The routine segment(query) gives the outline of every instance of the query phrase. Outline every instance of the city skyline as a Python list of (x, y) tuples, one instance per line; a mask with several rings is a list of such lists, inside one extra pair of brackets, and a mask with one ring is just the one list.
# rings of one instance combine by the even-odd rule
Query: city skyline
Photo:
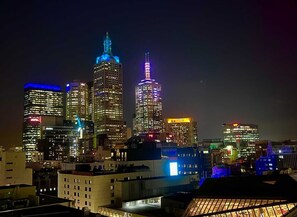
[[(296, 67), (297, 31), (294, 24), (296, 17), (296, 4), (289, 2), (279, 2), (259, 3), (252, 1), (248, 3), (238, 2), (204, 1), (188, 1), (188, 5), (165, 1), (161, 3), (153, 2), (136, 2), (124, 3), (119, 1), (115, 6), (109, 4), (103, 5), (98, 2), (84, 3), (80, 1), (71, 4), (43, 2), (29, 4), (21, 2), (17, 6), (12, 3), (3, 1), (0, 8), (2, 20), (0, 61), (1, 69), (1, 106), (2, 120), (0, 125), (1, 145), (5, 146), (12, 145), (21, 146), (23, 110), (23, 85), (28, 82), (56, 84), (64, 87), (67, 82), (77, 79), (87, 82), (92, 80), (92, 69), (97, 56), (101, 54), (105, 32), (109, 32), (112, 38), (114, 51), (120, 57), (123, 64), (124, 90), (124, 113), (128, 126), (132, 128), (132, 115), (135, 111), (134, 106), (134, 89), (143, 75), (143, 53), (149, 50), (153, 57), (152, 68), (153, 77), (162, 84), (163, 104), (163, 117), (191, 116), (198, 122), (198, 139), (223, 137), (222, 123), (230, 122), (253, 123), (259, 126), (260, 139), (280, 140), (285, 139), (296, 139), (297, 107)], [(101, 8), (105, 9), (99, 15), (96, 9)], [(113, 9), (114, 13), (109, 13)]]

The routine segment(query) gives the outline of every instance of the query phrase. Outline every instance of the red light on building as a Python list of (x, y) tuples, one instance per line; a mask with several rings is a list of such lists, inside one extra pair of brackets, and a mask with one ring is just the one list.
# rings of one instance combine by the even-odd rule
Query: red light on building
[(31, 123), (40, 123), (41, 122), (41, 118), (39, 117), (31, 117), (30, 120)]

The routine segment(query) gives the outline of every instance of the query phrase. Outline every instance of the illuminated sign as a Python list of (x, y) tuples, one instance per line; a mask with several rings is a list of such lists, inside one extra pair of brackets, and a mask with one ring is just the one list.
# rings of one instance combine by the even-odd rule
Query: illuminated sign
[(30, 120), (30, 122), (35, 123), (40, 123), (41, 122), (41, 118), (39, 117), (31, 117)]
[(190, 123), (191, 122), (191, 118), (168, 118), (167, 121), (169, 123)]
[(234, 128), (235, 127), (239, 125), (236, 123), (233, 124)]
[(61, 91), (61, 87), (56, 85), (39, 84), (36, 83), (28, 83), (24, 85), (24, 89), (35, 89), (46, 90), (57, 91)]
[(178, 175), (178, 169), (177, 162), (170, 162), (170, 176), (174, 176)]

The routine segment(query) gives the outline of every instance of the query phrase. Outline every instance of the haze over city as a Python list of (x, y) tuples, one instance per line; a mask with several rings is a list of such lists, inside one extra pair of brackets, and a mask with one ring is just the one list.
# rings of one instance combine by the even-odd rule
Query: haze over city
[(119, 57), (123, 65), (124, 87), (124, 114), (128, 127), (132, 127), (132, 118), (135, 108), (135, 86), (144, 76), (144, 52), (150, 51), (151, 76), (162, 84), (162, 90), (164, 117), (192, 116), (198, 123), (198, 139), (222, 138), (222, 124), (228, 122), (254, 123), (258, 125), (261, 139), (279, 140), (296, 138), (297, 108), (296, 64), (297, 36), (296, 24), (297, 16), (297, 4), (293, 1), (271, 1), (267, 2), (247, 1), (116, 1), (109, 2), (97, 1), (32, 1), (28, 2), (18, 1), (0, 1), (0, 20), (1, 24), (0, 35), (1, 103), (0, 110), (2, 115), (0, 124), (1, 146), (21, 146), (23, 115), (23, 85), (28, 82), (56, 84), (63, 86), (73, 80), (91, 81), (93, 77), (93, 66), (97, 57), (103, 53), (103, 40), (107, 31), (112, 41), (112, 53)]

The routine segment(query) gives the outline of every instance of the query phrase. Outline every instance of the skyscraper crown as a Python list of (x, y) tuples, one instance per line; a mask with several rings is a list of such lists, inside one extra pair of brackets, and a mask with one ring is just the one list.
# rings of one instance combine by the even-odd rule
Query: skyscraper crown
[(112, 43), (110, 37), (109, 39), (109, 35), (107, 31), (106, 33), (106, 36), (103, 42), (104, 50), (104, 51), (102, 55), (97, 57), (96, 60), (96, 64), (97, 64), (103, 61), (112, 61), (110, 60), (117, 62), (115, 63), (120, 63), (119, 57), (117, 56), (113, 56), (111, 51), (111, 47)]
[(149, 52), (146, 52), (145, 55), (145, 80), (151, 80), (150, 75), (150, 65), (149, 56)]
[(108, 32), (106, 32), (106, 36), (104, 42), (103, 41), (104, 48), (104, 52), (105, 54), (109, 54), (112, 55), (111, 48), (112, 43), (110, 38), (109, 37)]

